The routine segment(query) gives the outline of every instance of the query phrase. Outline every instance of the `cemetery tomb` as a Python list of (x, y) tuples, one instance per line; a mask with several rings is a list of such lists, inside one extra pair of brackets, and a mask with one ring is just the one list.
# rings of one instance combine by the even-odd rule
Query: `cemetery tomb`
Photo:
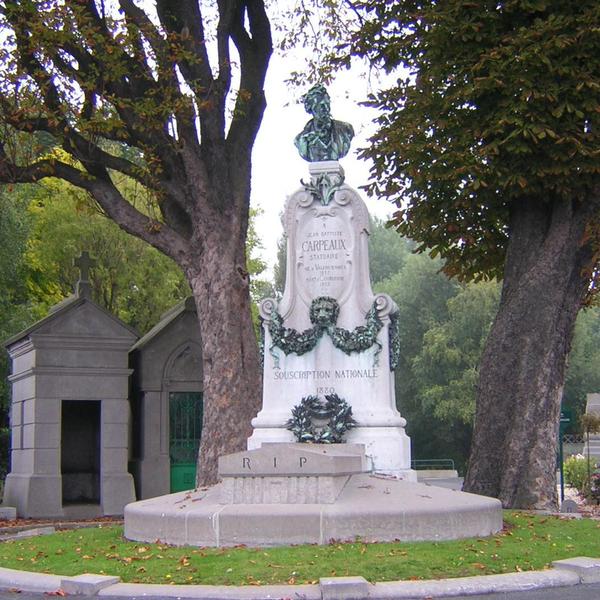
[(130, 349), (130, 365), (133, 371), (131, 396), (132, 406), (133, 440), (132, 457), (130, 465), (136, 481), (137, 498), (144, 499), (195, 487), (196, 473), (196, 461), (201, 435), (203, 400), (201, 342), (194, 299), (188, 298), (165, 313), (159, 322)]
[(75, 294), (53, 307), (45, 318), (5, 342), (13, 366), (9, 379), (12, 389), (10, 413), (11, 437), (11, 470), (6, 479), (3, 503), (14, 507), (20, 517), (81, 517), (123, 514), (124, 505), (135, 499), (133, 479), (128, 470), (129, 430), (129, 383), (128, 352), (138, 337), (136, 332), (91, 300), (88, 272), (91, 262), (86, 252), (78, 261), (82, 273)]

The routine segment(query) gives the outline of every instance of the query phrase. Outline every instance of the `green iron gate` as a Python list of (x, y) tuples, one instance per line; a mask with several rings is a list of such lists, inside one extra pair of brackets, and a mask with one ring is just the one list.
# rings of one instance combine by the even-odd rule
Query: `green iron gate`
[(170, 446), (169, 450), (171, 466), (170, 473), (170, 489), (172, 493), (194, 488), (196, 477), (196, 463), (201, 435), (203, 408), (202, 392), (171, 392), (169, 397)]

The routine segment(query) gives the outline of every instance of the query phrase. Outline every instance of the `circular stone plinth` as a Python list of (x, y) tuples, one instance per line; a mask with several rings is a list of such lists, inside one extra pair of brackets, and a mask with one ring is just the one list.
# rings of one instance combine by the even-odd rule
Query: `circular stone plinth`
[(502, 528), (502, 504), (495, 499), (429, 485), (402, 481), (367, 473), (352, 475), (334, 503), (328, 504), (221, 504), (221, 484), (205, 489), (177, 493), (132, 503), (125, 507), (125, 536), (131, 540), (195, 546), (230, 546), (242, 544), (253, 546), (269, 546), (311, 543), (325, 544), (331, 541), (411, 541), (444, 540), (491, 535)]

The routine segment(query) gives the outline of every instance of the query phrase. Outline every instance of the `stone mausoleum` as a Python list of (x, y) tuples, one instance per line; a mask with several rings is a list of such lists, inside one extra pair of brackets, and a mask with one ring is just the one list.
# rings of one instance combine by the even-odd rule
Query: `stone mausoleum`
[(12, 363), (10, 423), (11, 429), (11, 468), (5, 483), (3, 504), (16, 507), (19, 516), (77, 518), (104, 515), (121, 515), (126, 504), (135, 500), (192, 488), (195, 482), (195, 459), (199, 443), (202, 418), (202, 380), (200, 338), (193, 300), (189, 299), (169, 310), (157, 325), (140, 339), (138, 333), (92, 300), (88, 274), (92, 262), (84, 252), (76, 262), (82, 271), (74, 295), (52, 307), (47, 316), (5, 342)]

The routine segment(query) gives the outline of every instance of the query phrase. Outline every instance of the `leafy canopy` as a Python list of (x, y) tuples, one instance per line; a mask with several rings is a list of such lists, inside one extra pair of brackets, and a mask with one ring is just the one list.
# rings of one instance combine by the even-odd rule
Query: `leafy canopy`
[(510, 205), (526, 198), (538, 198), (541, 203), (553, 200), (584, 201), (600, 184), (600, 4), (595, 0), (521, 0), (485, 1), (451, 0), (447, 2), (378, 0), (353, 4), (366, 18), (352, 40), (351, 51), (399, 75), (395, 85), (372, 95), (368, 103), (379, 109), (378, 130), (361, 156), (375, 160), (368, 192), (393, 201), (399, 206), (394, 218), (399, 231), (446, 258), (445, 271), (462, 279), (501, 276), (508, 233)]
[[(263, 83), (271, 51), (270, 30), (263, 3), (239, 0), (214, 3), (157, 1), (140, 6), (132, 0), (107, 3), (93, 0), (23, 0), (19, 2), (0, 2), (0, 30), (3, 40), (0, 56), (0, 181), (33, 182), (48, 176), (56, 176), (90, 192), (106, 213), (122, 227), (175, 259), (189, 250), (187, 244), (203, 215), (230, 205), (235, 194), (247, 203), (251, 147), (264, 111)], [(130, 203), (117, 188), (116, 175), (128, 177), (149, 191), (160, 210), (156, 217)], [(47, 134), (72, 158), (66, 161), (35, 146), (25, 158), (19, 151), (19, 139), (37, 131)], [(241, 173), (239, 190), (228, 187), (230, 163)], [(234, 63), (239, 65), (239, 77), (234, 77)]]

